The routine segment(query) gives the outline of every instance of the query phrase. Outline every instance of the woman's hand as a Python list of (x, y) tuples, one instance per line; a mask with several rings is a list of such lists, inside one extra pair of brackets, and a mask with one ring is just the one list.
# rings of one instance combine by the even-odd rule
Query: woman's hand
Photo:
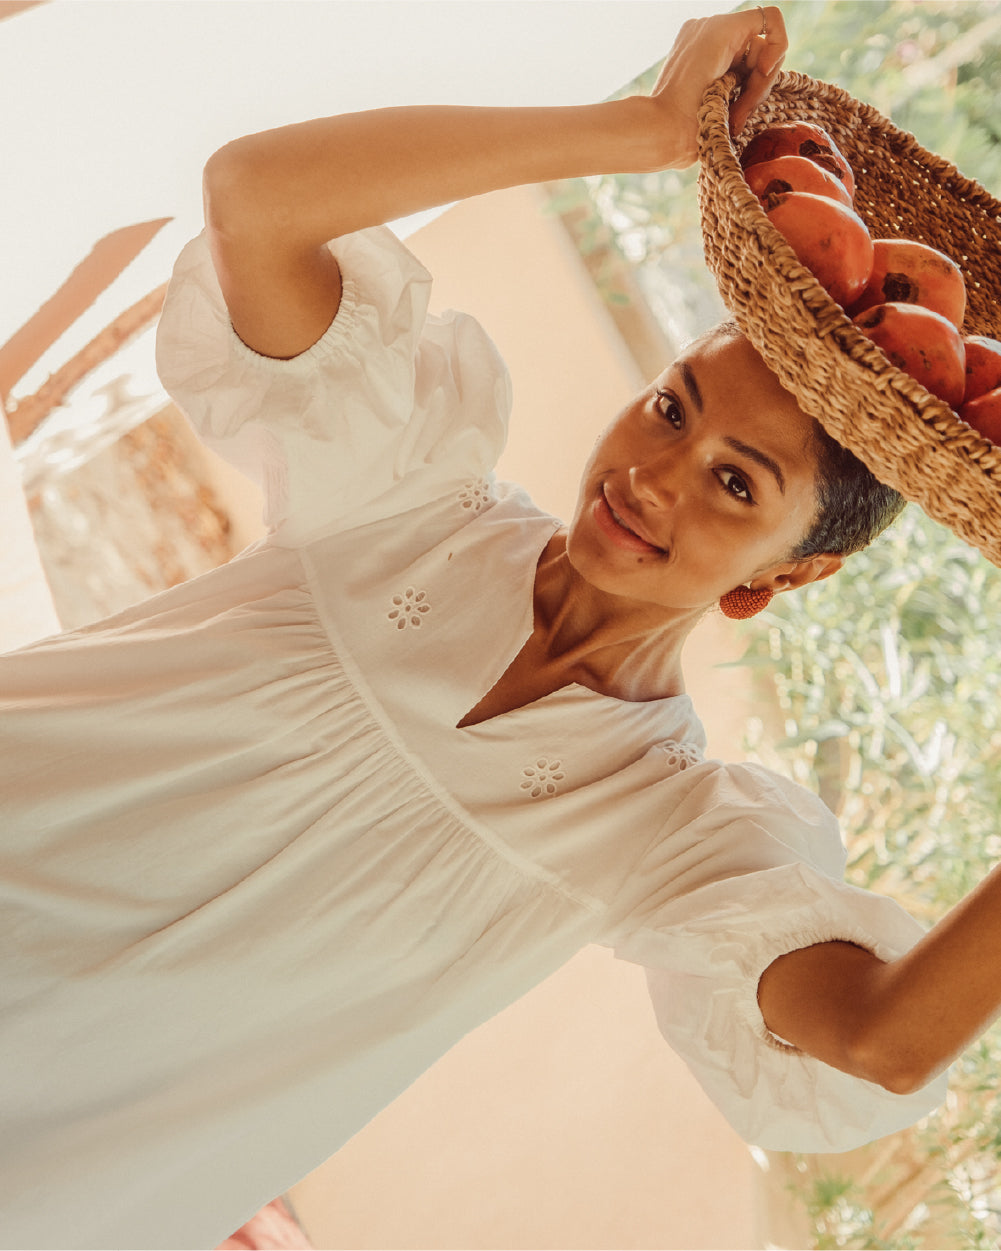
[(729, 70), (737, 72), (742, 93), (731, 109), (731, 127), (734, 134), (739, 133), (753, 109), (765, 99), (781, 67), (789, 43), (781, 11), (775, 5), (685, 21), (660, 73), (650, 97), (662, 110), (666, 150), (663, 168), (685, 168), (697, 161), (697, 117), (707, 87)]

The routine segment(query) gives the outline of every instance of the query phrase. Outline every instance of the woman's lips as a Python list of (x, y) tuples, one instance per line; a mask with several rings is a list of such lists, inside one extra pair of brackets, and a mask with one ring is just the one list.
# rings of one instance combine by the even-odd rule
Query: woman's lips
[(627, 521), (617, 519), (616, 513), (603, 492), (598, 497), (593, 507), (594, 520), (605, 535), (614, 543), (625, 550), (647, 554), (655, 553), (661, 556), (665, 550), (647, 541), (631, 529)]

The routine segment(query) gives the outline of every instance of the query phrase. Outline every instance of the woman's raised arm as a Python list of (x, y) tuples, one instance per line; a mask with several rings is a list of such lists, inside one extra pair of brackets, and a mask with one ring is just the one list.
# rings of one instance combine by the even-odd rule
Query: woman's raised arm
[(766, 94), (786, 52), (786, 38), (780, 10), (770, 7), (691, 21), (682, 28), (651, 95), (586, 106), (547, 108), (475, 108), (440, 106), (386, 109), (319, 119), (239, 138), (216, 152), (206, 164), (204, 183), (206, 226), (213, 259), (235, 330), (249, 346), (266, 355), (290, 358), (320, 338), (338, 309), (340, 274), (325, 244), (335, 237), (443, 204), (504, 187), (596, 173), (687, 167), (696, 158), (696, 113), (706, 86), (732, 66), (740, 72), (745, 86), (733, 116), (736, 127)]
[(777, 1035), (820, 1060), (902, 1094), (921, 1088), (969, 1047), (1001, 1012), (1001, 866), (997, 866), (982, 883), (933, 927), (909, 953), (894, 961), (884, 963), (868, 952), (847, 943), (822, 943), (780, 956), (765, 972), (759, 984), (759, 1003), (766, 1024)]

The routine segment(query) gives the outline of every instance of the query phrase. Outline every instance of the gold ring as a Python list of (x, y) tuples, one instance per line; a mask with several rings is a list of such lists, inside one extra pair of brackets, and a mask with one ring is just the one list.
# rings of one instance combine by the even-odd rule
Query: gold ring
[(760, 5), (756, 6), (761, 14), (761, 29), (759, 33), (759, 37), (763, 37), (767, 35), (767, 28), (764, 8)]

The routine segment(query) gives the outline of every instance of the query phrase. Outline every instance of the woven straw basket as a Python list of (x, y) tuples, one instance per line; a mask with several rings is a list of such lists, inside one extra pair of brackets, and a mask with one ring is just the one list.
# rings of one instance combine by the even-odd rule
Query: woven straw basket
[(863, 335), (804, 267), (770, 221), (744, 180), (737, 154), (756, 131), (784, 121), (801, 120), (819, 124), (830, 133), (853, 168), (857, 183), (855, 206), (874, 238), (900, 237), (922, 241), (949, 255), (962, 267), (967, 286), (967, 311), (962, 333), (1001, 338), (1001, 205), (947, 162), (919, 146), (915, 139), (839, 88), (796, 73), (785, 72), (734, 143), (729, 134), (728, 106), (736, 80), (731, 73), (709, 87), (701, 109), (699, 198), (705, 253), (724, 301), (740, 327), (805, 412), (819, 419), (832, 436), (860, 457), (878, 477), (1001, 566), (1001, 449), (979, 435), (944, 403), (891, 363), (882, 351)]

